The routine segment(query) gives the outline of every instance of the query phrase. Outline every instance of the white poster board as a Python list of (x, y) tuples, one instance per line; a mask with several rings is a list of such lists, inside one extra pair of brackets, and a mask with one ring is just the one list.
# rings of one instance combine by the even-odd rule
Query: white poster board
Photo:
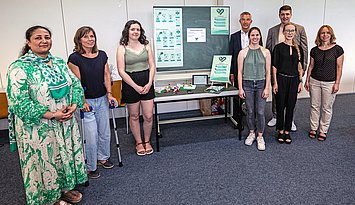
[(227, 83), (229, 82), (230, 70), (231, 63), (232, 57), (231, 55), (214, 55), (213, 60), (211, 72), (210, 77), (210, 81), (213, 82), (220, 82)]
[(154, 35), (155, 55), (156, 67), (183, 67), (183, 46), (182, 23), (182, 8), (154, 8)]

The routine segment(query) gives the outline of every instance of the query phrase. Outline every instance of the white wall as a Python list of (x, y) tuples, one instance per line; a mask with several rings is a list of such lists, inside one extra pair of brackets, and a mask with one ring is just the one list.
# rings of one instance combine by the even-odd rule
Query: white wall
[[(73, 48), (73, 37), (79, 26), (88, 25), (96, 29), (99, 49), (105, 50), (109, 57), (109, 63), (115, 64), (115, 54), (118, 42), (125, 22), (129, 19), (138, 19), (146, 31), (147, 38), (152, 40), (153, 28), (153, 20), (152, 9), (154, 5), (217, 5), (217, 3), (231, 6), (231, 33), (240, 29), (238, 21), (241, 11), (250, 11), (253, 16), (253, 25), (261, 28), (265, 44), (268, 28), (279, 23), (278, 10), (283, 4), (290, 4), (293, 9), (293, 22), (303, 25), (306, 30), (310, 48), (314, 47), (314, 41), (318, 28), (325, 23), (332, 25), (338, 38), (337, 42), (344, 48), (345, 52), (344, 72), (342, 80), (340, 93), (355, 92), (355, 74), (352, 70), (355, 65), (355, 60), (350, 57), (355, 55), (355, 42), (347, 40), (352, 34), (355, 29), (350, 22), (354, 19), (355, 15), (352, 10), (355, 6), (355, 1), (349, 0), (338, 1), (334, 0), (275, 0), (271, 1), (249, 0), (152, 0), (107, 0), (103, 1), (91, 0), (38, 0), (34, 1), (20, 0), (14, 0), (10, 1), (0, 0), (0, 25), (2, 32), (0, 55), (0, 71), (3, 83), (6, 87), (6, 72), (9, 64), (15, 60), (25, 42), (24, 31), (31, 26), (39, 24), (49, 27), (53, 34), (53, 47), (51, 51), (54, 55), (67, 59)], [(174, 106), (165, 105), (158, 109), (161, 111), (194, 109), (198, 107), (196, 102), (174, 104)], [(302, 92), (301, 97), (307, 96), (307, 92)]]
[(327, 3), (325, 9), (324, 23), (327, 24), (332, 25), (337, 39), (337, 43), (342, 46), (345, 52), (345, 56), (344, 65), (343, 75), (340, 86), (341, 92), (354, 92), (355, 90), (354, 85), (355, 87), (355, 71), (354, 73), (355, 61), (354, 57), (355, 55), (355, 42), (351, 39), (354, 37), (355, 29), (354, 25), (355, 15), (354, 9), (355, 7), (355, 1), (347, 0), (340, 1), (332, 0), (326, 0)]
[(66, 57), (65, 46), (65, 41), (63, 33), (63, 27), (60, 1), (58, 0), (49, 1), (45, 0), (28, 1), (24, 0), (13, 0), (5, 2), (5, 0), (1, 0), (0, 7), (0, 22), (1, 34), (0, 43), (1, 47), (0, 52), (0, 70), (4, 86), (7, 86), (6, 77), (6, 71), (11, 62), (17, 59), (21, 49), (25, 43), (25, 30), (31, 26), (39, 24), (47, 26), (53, 33), (53, 48), (51, 52), (58, 56)]
[(65, 24), (67, 44), (66, 45), (68, 49), (68, 54), (64, 58), (72, 53), (74, 46), (73, 40), (76, 30), (80, 27), (85, 25), (90, 26), (95, 29), (98, 44), (98, 48), (103, 50), (109, 55), (109, 64), (116, 64), (116, 60), (115, 57), (123, 26), (127, 20), (125, 13), (126, 13), (126, 1), (106, 0), (104, 2), (95, 0), (80, 0), (76, 1), (68, 0), (62, 0), (63, 4), (63, 15)]

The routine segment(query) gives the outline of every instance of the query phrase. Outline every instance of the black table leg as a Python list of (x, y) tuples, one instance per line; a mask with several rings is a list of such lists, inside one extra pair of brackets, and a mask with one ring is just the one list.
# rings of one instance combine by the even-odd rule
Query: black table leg
[(156, 151), (159, 152), (160, 152), (159, 138), (159, 134), (158, 115), (157, 103), (154, 103), (155, 111), (155, 116), (154, 114), (155, 122), (156, 138)]
[(227, 123), (228, 109), (228, 97), (223, 98), (225, 99), (225, 123)]
[(243, 118), (242, 109), (242, 100), (239, 96), (238, 98), (238, 118), (237, 116), (238, 120), (238, 128), (239, 136), (239, 140), (241, 140), (242, 134), (241, 135), (243, 127), (242, 122), (242, 116)]

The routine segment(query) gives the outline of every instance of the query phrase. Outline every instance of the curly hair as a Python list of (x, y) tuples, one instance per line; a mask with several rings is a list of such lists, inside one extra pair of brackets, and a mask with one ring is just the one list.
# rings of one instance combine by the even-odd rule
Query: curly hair
[(138, 41), (142, 44), (146, 45), (150, 42), (147, 40), (146, 39), (145, 32), (140, 23), (136, 20), (129, 20), (125, 25), (124, 30), (123, 28), (122, 35), (120, 41), (120, 45), (128, 46), (129, 36), (129, 29), (130, 29), (132, 24), (138, 24), (140, 28), (140, 37), (139, 35)]

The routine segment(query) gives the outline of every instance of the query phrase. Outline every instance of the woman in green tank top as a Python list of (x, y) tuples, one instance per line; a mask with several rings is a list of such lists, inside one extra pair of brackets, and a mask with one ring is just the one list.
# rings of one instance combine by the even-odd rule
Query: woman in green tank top
[(263, 138), (263, 134), (265, 125), (265, 108), (266, 100), (269, 96), (270, 74), (271, 58), (270, 53), (266, 48), (262, 47), (262, 38), (260, 29), (256, 27), (252, 27), (248, 32), (249, 42), (249, 46), (240, 51), (238, 57), (238, 81), (239, 97), (245, 100), (247, 108), (247, 123), (249, 130), (249, 134), (244, 143), (249, 146), (252, 145), (256, 138), (257, 141), (257, 148), (261, 151), (265, 150), (265, 142)]
[[(153, 82), (156, 68), (154, 58), (151, 47), (144, 34), (144, 30), (139, 22), (135, 20), (130, 20), (125, 25), (117, 52), (117, 64), (119, 73), (123, 80), (122, 91), (122, 101), (127, 104), (130, 117), (130, 127), (136, 142), (136, 154), (140, 156), (148, 155), (153, 153), (153, 149), (150, 142), (153, 120), (153, 107), (154, 103), (153, 100), (155, 96), (154, 93)], [(142, 141), (139, 121), (140, 111), (140, 107), (142, 108), (143, 120), (144, 118), (143, 126), (144, 136)]]

